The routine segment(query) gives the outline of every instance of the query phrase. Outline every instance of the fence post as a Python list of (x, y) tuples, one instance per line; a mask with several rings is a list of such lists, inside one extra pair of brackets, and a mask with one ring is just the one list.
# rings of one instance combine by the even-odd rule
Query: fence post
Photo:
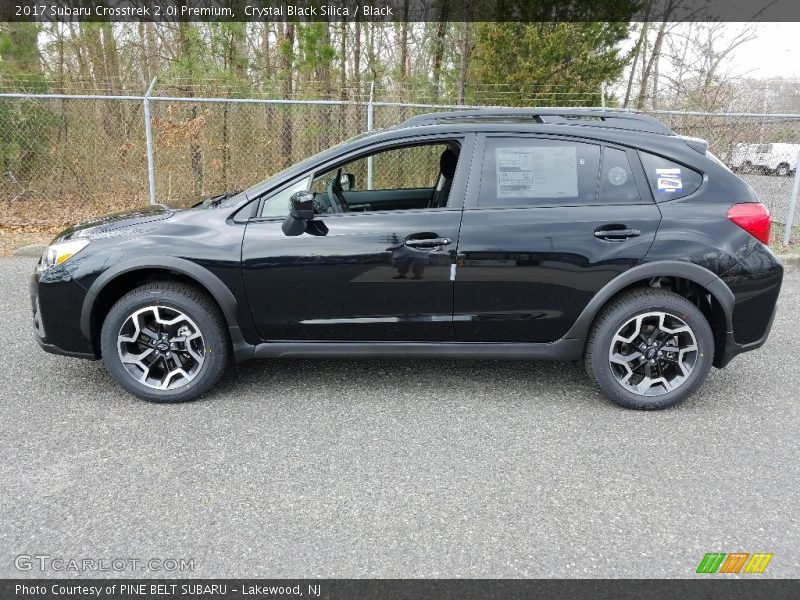
[(157, 205), (155, 182), (155, 174), (153, 146), (150, 107), (150, 103), (149, 99), (156, 81), (156, 77), (154, 77), (151, 82), (147, 90), (143, 99), (143, 104), (145, 124), (147, 159), (149, 187), (150, 205)]
[(606, 107), (606, 87), (605, 82), (601, 82), (600, 86), (601, 98), (601, 107), (604, 111)]
[(789, 207), (782, 241), (784, 246), (788, 246), (791, 235), (791, 230), (793, 225), (798, 193), (800, 189), (800, 168), (800, 152), (799, 150), (795, 166), (795, 173), (792, 190), (790, 198)]
[[(371, 83), (370, 90), (369, 99), (367, 107), (367, 130), (370, 131), (373, 129), (374, 117), (374, 79)], [(373, 158), (371, 154), (367, 159), (367, 190), (373, 190)]]

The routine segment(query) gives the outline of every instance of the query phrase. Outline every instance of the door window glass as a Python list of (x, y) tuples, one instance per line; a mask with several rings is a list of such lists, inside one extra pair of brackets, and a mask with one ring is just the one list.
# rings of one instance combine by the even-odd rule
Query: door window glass
[(596, 204), (597, 196), (597, 181), (601, 149), (596, 145), (577, 142), (523, 138), (490, 138), (486, 140), (479, 205), (485, 207), (536, 206), (562, 206)]
[[(602, 155), (602, 165), (600, 177), (599, 202), (602, 205), (629, 204), (637, 204), (642, 202), (626, 152), (614, 148), (604, 147)], [(648, 203), (653, 203), (648, 198)]]
[(447, 205), (461, 147), (455, 142), (438, 141), (434, 143), (412, 145), (382, 150), (359, 158), (315, 176), (310, 189), (317, 195), (316, 199), (322, 207), (328, 205), (326, 198), (331, 191), (331, 183), (338, 179), (339, 192), (344, 200), (343, 204), (346, 211), (375, 211), (441, 208)]
[(310, 177), (308, 177), (274, 194), (263, 202), (260, 215), (262, 217), (285, 217), (289, 214), (291, 196), (297, 192), (307, 190), (308, 188)]
[[(353, 175), (351, 189), (353, 191), (432, 188), (436, 186), (440, 170), (440, 157), (448, 148), (448, 144), (437, 143), (397, 148), (383, 151), (356, 159), (342, 166), (342, 173)], [(325, 184), (328, 177), (338, 172), (338, 168), (325, 173), (313, 181), (312, 191), (325, 191)], [(370, 184), (370, 162), (372, 163)]]

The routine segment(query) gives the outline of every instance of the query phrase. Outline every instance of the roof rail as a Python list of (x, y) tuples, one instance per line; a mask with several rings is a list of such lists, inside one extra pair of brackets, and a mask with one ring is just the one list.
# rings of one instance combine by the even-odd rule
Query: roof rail
[(428, 125), (446, 124), (458, 122), (512, 121), (516, 122), (529, 120), (533, 123), (592, 126), (631, 130), (669, 135), (674, 135), (673, 131), (653, 117), (625, 110), (568, 109), (548, 108), (492, 108), (432, 113), (428, 113), (409, 118), (394, 128), (401, 128)]

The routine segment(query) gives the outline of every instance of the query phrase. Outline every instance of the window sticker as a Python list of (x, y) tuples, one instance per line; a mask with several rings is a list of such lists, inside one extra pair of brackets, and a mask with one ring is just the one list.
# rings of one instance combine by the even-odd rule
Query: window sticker
[(620, 167), (614, 167), (609, 170), (608, 175), (608, 179), (611, 184), (615, 186), (620, 186), (625, 184), (627, 180), (627, 174), (624, 168)]
[(578, 198), (577, 155), (575, 146), (555, 147), (531, 147), (497, 147), (495, 151), (497, 194), (497, 198)]
[(657, 190), (665, 192), (674, 192), (682, 189), (682, 177), (680, 168), (663, 168), (661, 169), (656, 169), (657, 183)]

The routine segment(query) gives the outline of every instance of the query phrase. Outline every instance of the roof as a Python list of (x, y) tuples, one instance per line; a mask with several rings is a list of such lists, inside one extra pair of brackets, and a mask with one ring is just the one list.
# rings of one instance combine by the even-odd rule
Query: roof
[(565, 109), (549, 108), (503, 108), (499, 109), (483, 109), (430, 113), (415, 116), (397, 125), (394, 129), (431, 125), (495, 123), (516, 123), (529, 125), (540, 124), (591, 127), (600, 127), (666, 135), (675, 135), (673, 131), (659, 121), (649, 116), (629, 111), (616, 110)]

